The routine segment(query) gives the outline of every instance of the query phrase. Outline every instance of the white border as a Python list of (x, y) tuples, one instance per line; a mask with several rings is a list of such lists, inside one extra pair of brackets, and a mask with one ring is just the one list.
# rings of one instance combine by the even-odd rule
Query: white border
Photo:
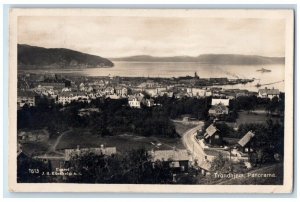
[[(15, 192), (124, 192), (155, 193), (288, 193), (292, 191), (293, 179), (293, 146), (293, 116), (293, 43), (293, 14), (292, 10), (248, 10), (244, 9), (236, 10), (227, 10), (221, 9), (205, 10), (199, 9), (195, 10), (181, 9), (172, 10), (168, 9), (139, 9), (135, 10), (123, 9), (37, 9), (13, 9), (10, 18), (10, 69), (9, 73), (10, 77), (9, 86), (9, 126), (10, 130), (9, 145), (9, 190)], [(45, 183), (30, 184), (20, 183), (16, 183), (16, 103), (16, 93), (17, 73), (16, 69), (17, 65), (16, 57), (17, 37), (17, 17), (22, 15), (39, 16), (49, 15), (50, 16), (77, 16), (81, 15), (88, 16), (157, 16), (205, 17), (207, 18), (220, 17), (239, 16), (239, 18), (282, 18), (286, 20), (286, 60), (285, 83), (286, 100), (285, 119), (285, 138), (284, 179), (284, 185), (185, 185), (140, 185), (91, 184)]]

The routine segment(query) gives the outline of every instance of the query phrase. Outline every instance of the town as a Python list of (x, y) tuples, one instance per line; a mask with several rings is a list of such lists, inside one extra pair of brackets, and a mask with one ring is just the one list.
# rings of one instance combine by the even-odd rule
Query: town
[[(201, 184), (236, 183), (233, 178), (225, 180), (214, 176), (231, 173), (265, 172), (282, 166), (283, 151), (284, 93), (272, 87), (259, 86), (256, 92), (236, 88), (227, 89), (222, 86), (251, 83), (255, 79), (200, 78), (196, 72), (193, 76), (165, 78), (108, 76), (104, 77), (93, 77), (65, 74), (50, 74), (18, 73), (18, 92), (17, 96), (18, 118), (18, 178), (19, 182), (44, 182), (54, 181), (59, 182), (118, 183), (158, 183)], [(277, 176), (275, 183), (282, 183), (282, 176)], [(28, 171), (28, 169), (38, 169), (37, 173)], [(261, 184), (274, 182), (256, 182)]]

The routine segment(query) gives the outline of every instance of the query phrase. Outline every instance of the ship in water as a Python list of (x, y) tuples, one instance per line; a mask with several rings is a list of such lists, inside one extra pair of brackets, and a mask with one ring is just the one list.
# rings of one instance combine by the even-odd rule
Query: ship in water
[(272, 71), (264, 68), (260, 68), (262, 69), (259, 69), (256, 71), (264, 73), (266, 72), (270, 72)]

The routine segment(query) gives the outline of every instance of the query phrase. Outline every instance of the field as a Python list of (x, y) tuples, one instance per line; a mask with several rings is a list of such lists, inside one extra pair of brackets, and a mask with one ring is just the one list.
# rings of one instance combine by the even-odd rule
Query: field
[[(238, 112), (239, 116), (236, 122), (238, 126), (242, 124), (249, 123), (259, 123), (263, 124), (270, 118), (265, 114), (261, 114), (263, 113), (257, 114), (253, 113), (249, 113), (245, 111), (240, 111), (242, 112)], [(279, 120), (279, 118), (273, 117), (271, 118), (274, 120)]]
[(183, 123), (184, 122), (175, 121), (177, 122), (173, 122), (175, 126), (176, 132), (181, 136), (190, 129), (196, 126), (195, 124)]
[(118, 152), (125, 152), (134, 149), (144, 148), (148, 150), (155, 149), (171, 149), (175, 147), (179, 149), (183, 149), (184, 147), (182, 143), (180, 138), (169, 138), (151, 137), (147, 137), (139, 136), (132, 134), (125, 134), (114, 136), (110, 136), (102, 137), (91, 133), (87, 130), (83, 129), (74, 129), (70, 132), (65, 134), (61, 139), (59, 143), (56, 148), (57, 150), (61, 150), (69, 148), (76, 148), (78, 144), (81, 148), (92, 147), (100, 147), (101, 143), (106, 147), (116, 147)]

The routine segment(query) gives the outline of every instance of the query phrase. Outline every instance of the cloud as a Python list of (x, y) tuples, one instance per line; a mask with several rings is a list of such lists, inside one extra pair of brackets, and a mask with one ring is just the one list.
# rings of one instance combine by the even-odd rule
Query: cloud
[(285, 48), (285, 25), (283, 20), (268, 19), (210, 18), (192, 18), (148, 17), (95, 17), (91, 16), (85, 17), (57, 17), (49, 16), (41, 17), (25, 16), (19, 17), (18, 26), (18, 43), (33, 45), (51, 48), (57, 47), (68, 48), (105, 57), (117, 57), (146, 54), (158, 56), (187, 55), (195, 56), (200, 54), (211, 53), (220, 53), (251, 54), (269, 56), (283, 56)]

